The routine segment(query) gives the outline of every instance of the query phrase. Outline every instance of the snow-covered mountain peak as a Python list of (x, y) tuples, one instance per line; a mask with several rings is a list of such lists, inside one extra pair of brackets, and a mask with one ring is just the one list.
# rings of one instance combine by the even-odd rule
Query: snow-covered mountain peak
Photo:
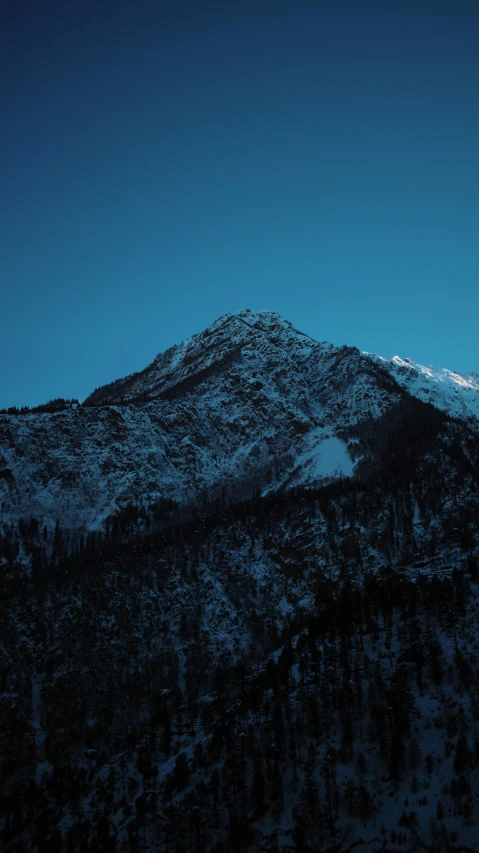
[(336, 349), (326, 344), (320, 344), (293, 327), (291, 323), (275, 312), (244, 309), (238, 312), (226, 314), (215, 321), (203, 331), (159, 354), (149, 366), (142, 371), (97, 389), (87, 399), (87, 404), (101, 405), (150, 400), (173, 393), (174, 388), (185, 388), (185, 384), (200, 382), (209, 374), (238, 368), (241, 362), (245, 371), (265, 368), (271, 359), (284, 360), (285, 365), (292, 356), (296, 360), (303, 360), (310, 357), (313, 350), (325, 352)]
[(247, 308), (227, 315), (225, 317), (236, 319), (255, 330), (260, 330), (266, 333), (275, 333), (282, 332), (303, 338), (308, 338), (309, 336), (294, 327), (292, 323), (277, 312), (267, 310), (253, 311)]
[(353, 475), (361, 452), (355, 446), (354, 429), (382, 417), (401, 402), (406, 392), (479, 427), (479, 381), (442, 368), (428, 368), (396, 355), (391, 359), (313, 340), (275, 312), (245, 309), (220, 317), (205, 330), (160, 354), (142, 371), (97, 389), (79, 406), (50, 414), (0, 415), (0, 503), (6, 518), (12, 519), (33, 514), (53, 524), (58, 517), (70, 527), (94, 527), (124, 504), (164, 497), (187, 503), (201, 500), (201, 495), (242, 494), (293, 486), (310, 486)]

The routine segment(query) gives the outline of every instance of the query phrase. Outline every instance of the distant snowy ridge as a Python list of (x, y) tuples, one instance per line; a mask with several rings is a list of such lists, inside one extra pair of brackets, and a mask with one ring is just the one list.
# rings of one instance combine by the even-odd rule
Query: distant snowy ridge
[(425, 402), (429, 402), (449, 415), (469, 422), (474, 426), (479, 427), (479, 374), (473, 372), (468, 378), (446, 368), (420, 365), (409, 358), (402, 358), (396, 354), (390, 359), (371, 353), (363, 353), (385, 366), (398, 383), (410, 393)]

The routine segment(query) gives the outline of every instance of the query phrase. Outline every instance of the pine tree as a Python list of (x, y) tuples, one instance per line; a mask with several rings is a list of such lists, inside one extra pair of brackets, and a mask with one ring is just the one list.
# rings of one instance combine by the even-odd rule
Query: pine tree
[(420, 765), (422, 756), (421, 750), (418, 741), (416, 737), (412, 737), (410, 742), (408, 751), (409, 763), (410, 767), (414, 769)]
[(462, 774), (468, 770), (471, 762), (471, 753), (466, 739), (463, 733), (461, 734), (458, 739), (453, 764), (454, 770), (456, 774)]

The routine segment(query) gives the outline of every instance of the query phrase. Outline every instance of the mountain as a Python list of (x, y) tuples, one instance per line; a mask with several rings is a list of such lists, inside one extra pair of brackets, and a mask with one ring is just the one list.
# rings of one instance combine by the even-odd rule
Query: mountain
[(451, 372), (316, 342), (274, 313), (244, 311), (219, 319), (209, 329), (161, 355), (143, 371), (96, 390), (81, 404), (56, 400), (51, 410), (0, 414), (0, 599), (0, 848), (9, 851), (203, 851), (207, 853), (283, 851), (473, 850), (479, 821), (475, 792), (479, 787), (479, 710), (477, 632), (479, 625), (479, 436), (477, 376), (466, 380)]
[(204, 498), (250, 496), (257, 490), (269, 491), (288, 486), (312, 485), (353, 474), (358, 457), (352, 427), (380, 417), (408, 394), (430, 401), (449, 415), (465, 419), (474, 430), (479, 422), (479, 384), (446, 371), (435, 372), (396, 358), (389, 362), (351, 347), (337, 347), (315, 341), (272, 312), (244, 311), (219, 319), (205, 331), (158, 356), (145, 370), (95, 390), (81, 405), (60, 411), (0, 416), (0, 504), (5, 521), (35, 515), (52, 531), (57, 520), (71, 529), (96, 529), (128, 503), (146, 503), (163, 498), (197, 506)]

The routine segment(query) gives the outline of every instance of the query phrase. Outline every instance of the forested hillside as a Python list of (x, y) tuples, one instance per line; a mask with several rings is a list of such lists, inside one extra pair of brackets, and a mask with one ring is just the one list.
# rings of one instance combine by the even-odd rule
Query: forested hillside
[[(478, 620), (477, 560), (472, 551), (474, 538), (465, 534), (459, 546), (465, 569), (444, 569), (440, 577), (417, 571), (414, 577), (389, 570), (359, 578), (343, 567), (336, 578), (317, 577), (313, 605), (285, 622), (281, 637), (273, 625), (238, 624), (235, 648), (226, 656), (211, 648), (204, 630), (205, 614), (193, 561), (181, 567), (190, 596), (182, 601), (176, 626), (161, 624), (158, 601), (166, 578), (148, 569), (149, 561), (125, 555), (125, 564), (107, 571), (100, 555), (88, 554), (81, 576), (79, 564), (65, 562), (62, 571), (72, 577), (45, 578), (34, 595), (22, 590), (16, 620), (17, 669), (3, 683), (3, 769), (11, 780), (1, 804), (5, 850), (296, 850), (408, 850), (420, 845), (429, 850), (474, 849), (477, 826), (476, 769), (479, 763)], [(25, 656), (36, 673), (26, 671)], [(27, 614), (20, 627), (20, 610)]]

